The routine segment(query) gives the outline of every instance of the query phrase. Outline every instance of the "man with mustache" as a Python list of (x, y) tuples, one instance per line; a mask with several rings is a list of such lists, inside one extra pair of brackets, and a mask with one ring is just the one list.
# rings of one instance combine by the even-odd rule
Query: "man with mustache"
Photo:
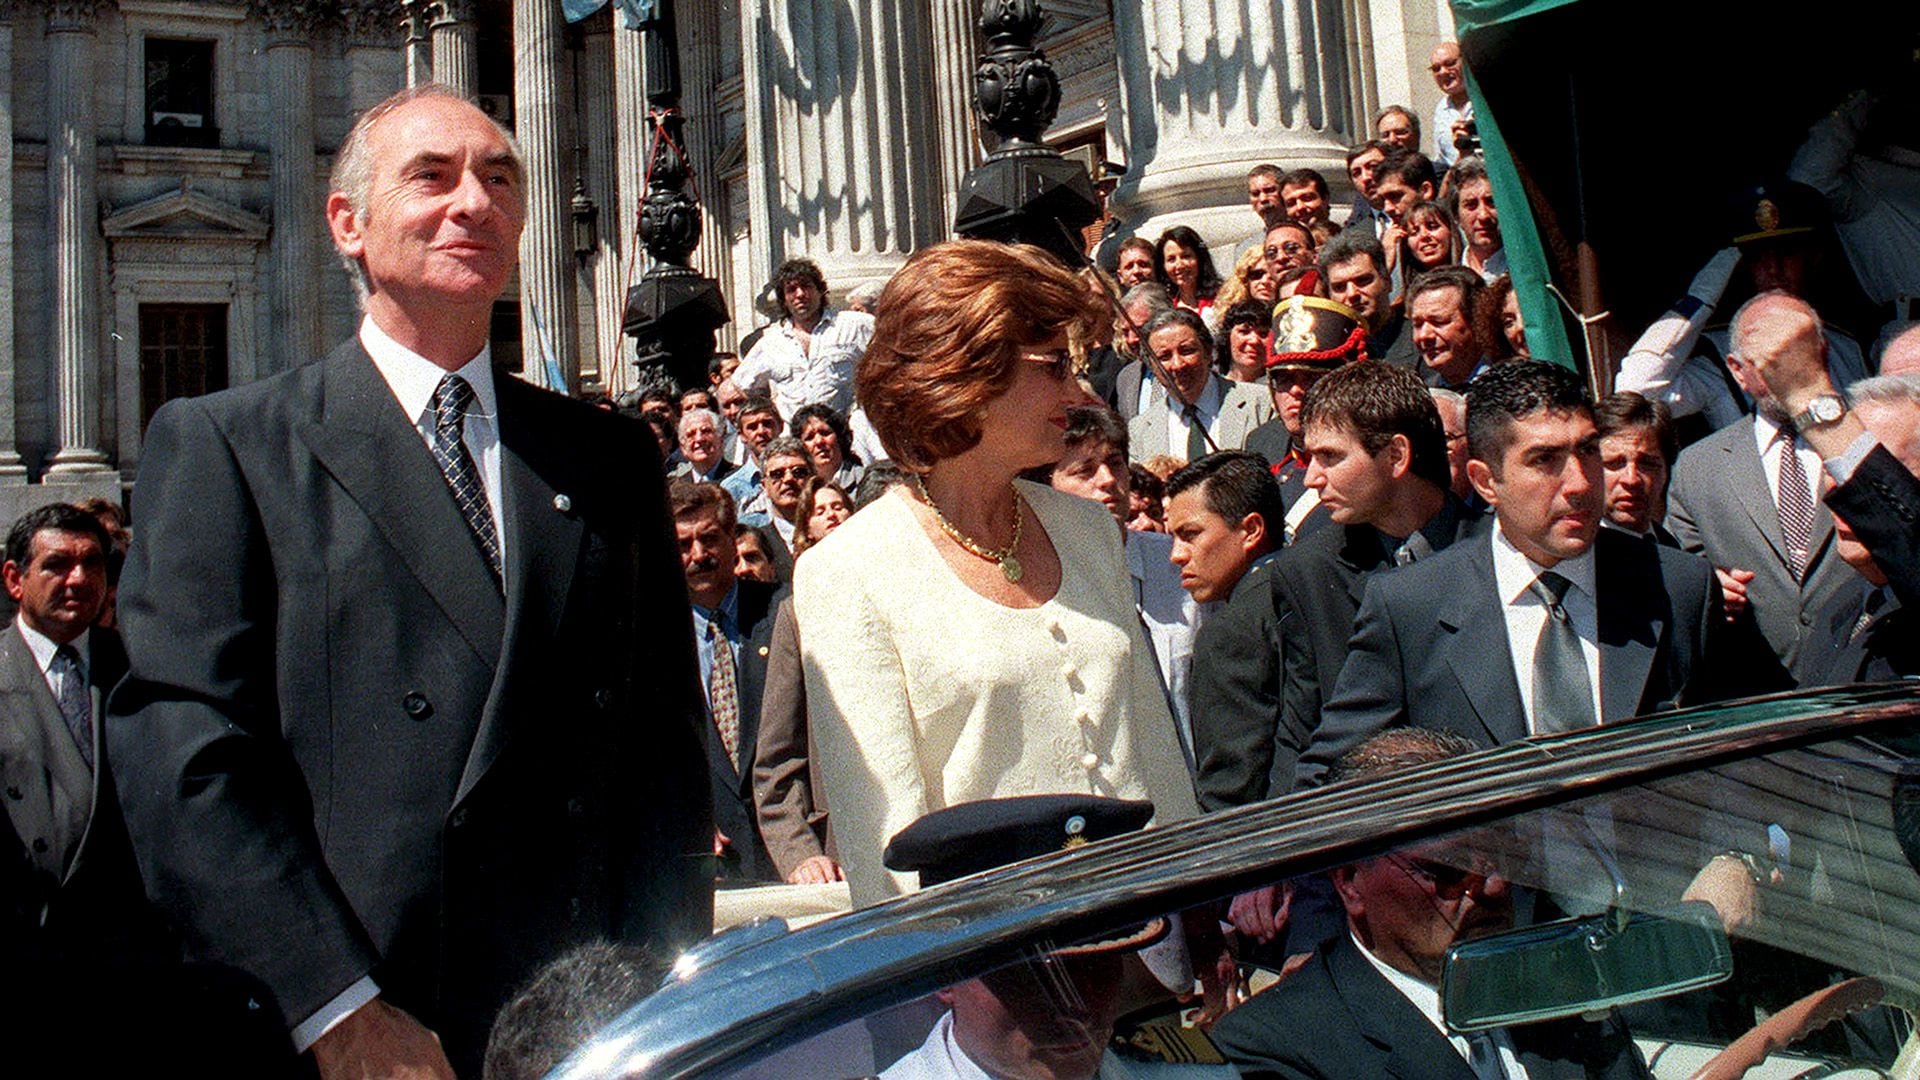
[(1400, 570), (1368, 579), (1347, 658), (1315, 734), (1296, 771), (1296, 787), (1316, 783), (1341, 754), (1383, 728), (1406, 725), (1451, 730), (1484, 747), (1583, 728), (1717, 696), (1721, 672), (1739, 670), (1729, 659), (1721, 666), (1723, 620), (1719, 590), (1704, 559), (1600, 529), (1604, 494), (1599, 435), (1585, 384), (1569, 369), (1542, 362), (1516, 360), (1483, 374), (1468, 399), (1469, 479), (1495, 512), (1495, 528)]

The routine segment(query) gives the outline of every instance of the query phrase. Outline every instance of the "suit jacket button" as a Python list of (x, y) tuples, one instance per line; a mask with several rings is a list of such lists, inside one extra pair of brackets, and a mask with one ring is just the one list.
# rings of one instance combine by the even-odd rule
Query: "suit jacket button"
[(450, 822), (450, 826), (455, 829), (463, 828), (467, 822), (468, 812), (464, 807), (455, 811), (451, 817)]
[(10, 786), (6, 789), (6, 793), (9, 798), (17, 801), (23, 799), (23, 792), (16, 786)]
[(614, 704), (614, 695), (610, 690), (603, 688), (595, 691), (593, 698), (595, 705), (602, 710), (610, 710)]
[(409, 692), (403, 697), (402, 704), (404, 710), (408, 716), (415, 720), (425, 720), (432, 716), (433, 708), (430, 702), (424, 695), (417, 692)]
[(33, 842), (33, 848), (36, 853), (45, 854), (49, 849), (48, 841), (44, 838), (36, 838)]

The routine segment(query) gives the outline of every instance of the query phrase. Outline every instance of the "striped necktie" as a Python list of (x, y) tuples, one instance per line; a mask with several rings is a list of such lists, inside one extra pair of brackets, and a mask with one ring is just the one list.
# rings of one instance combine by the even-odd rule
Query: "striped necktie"
[(497, 585), (504, 582), (501, 551), (489, 502), (477, 468), (463, 440), (465, 412), (476, 397), (471, 385), (459, 375), (448, 373), (437, 385), (430, 402), (435, 418), (433, 453)]

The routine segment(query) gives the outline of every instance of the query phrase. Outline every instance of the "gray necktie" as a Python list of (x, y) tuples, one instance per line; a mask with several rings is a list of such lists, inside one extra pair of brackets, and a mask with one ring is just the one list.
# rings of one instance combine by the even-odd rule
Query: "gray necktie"
[(1206, 428), (1197, 411), (1197, 406), (1188, 403), (1182, 407), (1182, 417), (1188, 429), (1187, 448), (1187, 459), (1189, 463), (1196, 461), (1208, 454), (1210, 450)]
[(88, 768), (93, 768), (92, 703), (76, 650), (69, 644), (59, 645), (49, 666), (56, 692), (55, 696), (67, 728)]
[(503, 582), (502, 558), (491, 510), (481, 478), (463, 439), (465, 411), (475, 397), (471, 384), (457, 375), (448, 373), (437, 386), (430, 401), (435, 417), (433, 454), (484, 557), (497, 585)]
[(1565, 609), (1564, 600), (1572, 582), (1554, 571), (1543, 571), (1530, 588), (1546, 607), (1546, 615), (1534, 650), (1532, 698), (1534, 725), (1537, 734), (1554, 734), (1593, 727), (1597, 722), (1583, 647)]

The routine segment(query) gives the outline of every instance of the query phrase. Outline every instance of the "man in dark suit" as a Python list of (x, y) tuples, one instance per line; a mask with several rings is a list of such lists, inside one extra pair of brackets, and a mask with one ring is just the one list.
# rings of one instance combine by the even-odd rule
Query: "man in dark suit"
[(1496, 512), (1494, 530), (1393, 574), (1375, 576), (1367, 582), (1348, 656), (1314, 737), (1296, 772), (1296, 787), (1318, 782), (1329, 763), (1376, 731), (1402, 725), (1449, 729), (1483, 746), (1585, 727), (1718, 696), (1719, 657), (1722, 611), (1710, 568), (1697, 557), (1599, 529), (1603, 495), (1598, 437), (1584, 383), (1555, 364), (1519, 360), (1482, 375), (1469, 399), (1470, 477)]
[(1595, 407), (1596, 425), (1600, 435), (1605, 497), (1604, 525), (1658, 543), (1678, 547), (1678, 540), (1662, 525), (1673, 461), (1678, 453), (1678, 442), (1668, 408), (1632, 391), (1620, 391), (1601, 399)]
[(1225, 602), (1205, 619), (1195, 637), (1188, 687), (1197, 791), (1202, 808), (1211, 811), (1264, 799), (1275, 749), (1279, 698), (1279, 661), (1277, 629), (1267, 577), (1280, 544), (1279, 519), (1284, 515), (1277, 486), (1261, 458), (1243, 451), (1225, 451), (1205, 456), (1168, 478), (1168, 530), (1174, 541), (1171, 560), (1180, 570), (1181, 583), (1196, 603)]
[(739, 883), (781, 880), (761, 839), (753, 798), (752, 771), (779, 587), (736, 577), (738, 557), (734, 535), (735, 517), (731, 498), (717, 485), (680, 482), (669, 487), (669, 499), (692, 608), (694, 637), (709, 720), (707, 755), (716, 826), (715, 850), (720, 860), (719, 877)]
[(1423, 369), (1407, 317), (1392, 300), (1393, 278), (1387, 267), (1385, 250), (1369, 230), (1344, 230), (1319, 250), (1319, 266), (1331, 299), (1357, 312), (1366, 329), (1366, 351), (1369, 358), (1420, 373)]
[(334, 241), (363, 295), (359, 335), (319, 362), (220, 394), (172, 402), (155, 415), (141, 456), (140, 525), (119, 593), (131, 672), (113, 696), (107, 731), (127, 823), (150, 893), (182, 931), (190, 953), (247, 971), (323, 1076), (475, 1074), (491, 1017), (518, 984), (564, 948), (598, 937), (676, 948), (710, 929), (712, 825), (694, 652), (656, 450), (640, 424), (495, 373), (486, 344), (492, 306), (512, 271), (525, 214), (523, 168), (505, 132), (467, 101), (433, 85), (397, 94), (364, 114), (341, 146), (326, 210)]
[(1833, 554), (1833, 519), (1827, 504), (1818, 498), (1820, 458), (1806, 437), (1796, 432), (1788, 406), (1769, 394), (1747, 357), (1754, 346), (1749, 331), (1774, 314), (1790, 311), (1818, 320), (1806, 302), (1779, 291), (1759, 295), (1735, 313), (1727, 368), (1756, 402), (1756, 412), (1688, 447), (1676, 460), (1666, 522), (1685, 550), (1701, 553), (1718, 569), (1733, 612), (1749, 608), (1780, 662), (1791, 667), (1815, 630), (1813, 615), (1857, 591), (1858, 577)]
[[(1446, 846), (1402, 850), (1331, 871), (1330, 878), (1345, 911), (1345, 926), (1318, 946), (1300, 969), (1223, 1017), (1210, 1032), (1218, 1048), (1247, 1075), (1295, 1078), (1410, 1077), (1468, 1080), (1513, 1075), (1516, 1064), (1531, 1078), (1632, 1078), (1650, 1075), (1619, 1018), (1597, 1022), (1574, 1018), (1497, 1029), (1472, 1036), (1449, 1034), (1444, 1027), (1438, 990), (1447, 949), (1456, 942), (1504, 930), (1514, 924), (1512, 886), (1459, 840)], [(1383, 732), (1340, 761), (1339, 779), (1367, 779), (1470, 751), (1472, 743), (1449, 733), (1414, 729)]]

